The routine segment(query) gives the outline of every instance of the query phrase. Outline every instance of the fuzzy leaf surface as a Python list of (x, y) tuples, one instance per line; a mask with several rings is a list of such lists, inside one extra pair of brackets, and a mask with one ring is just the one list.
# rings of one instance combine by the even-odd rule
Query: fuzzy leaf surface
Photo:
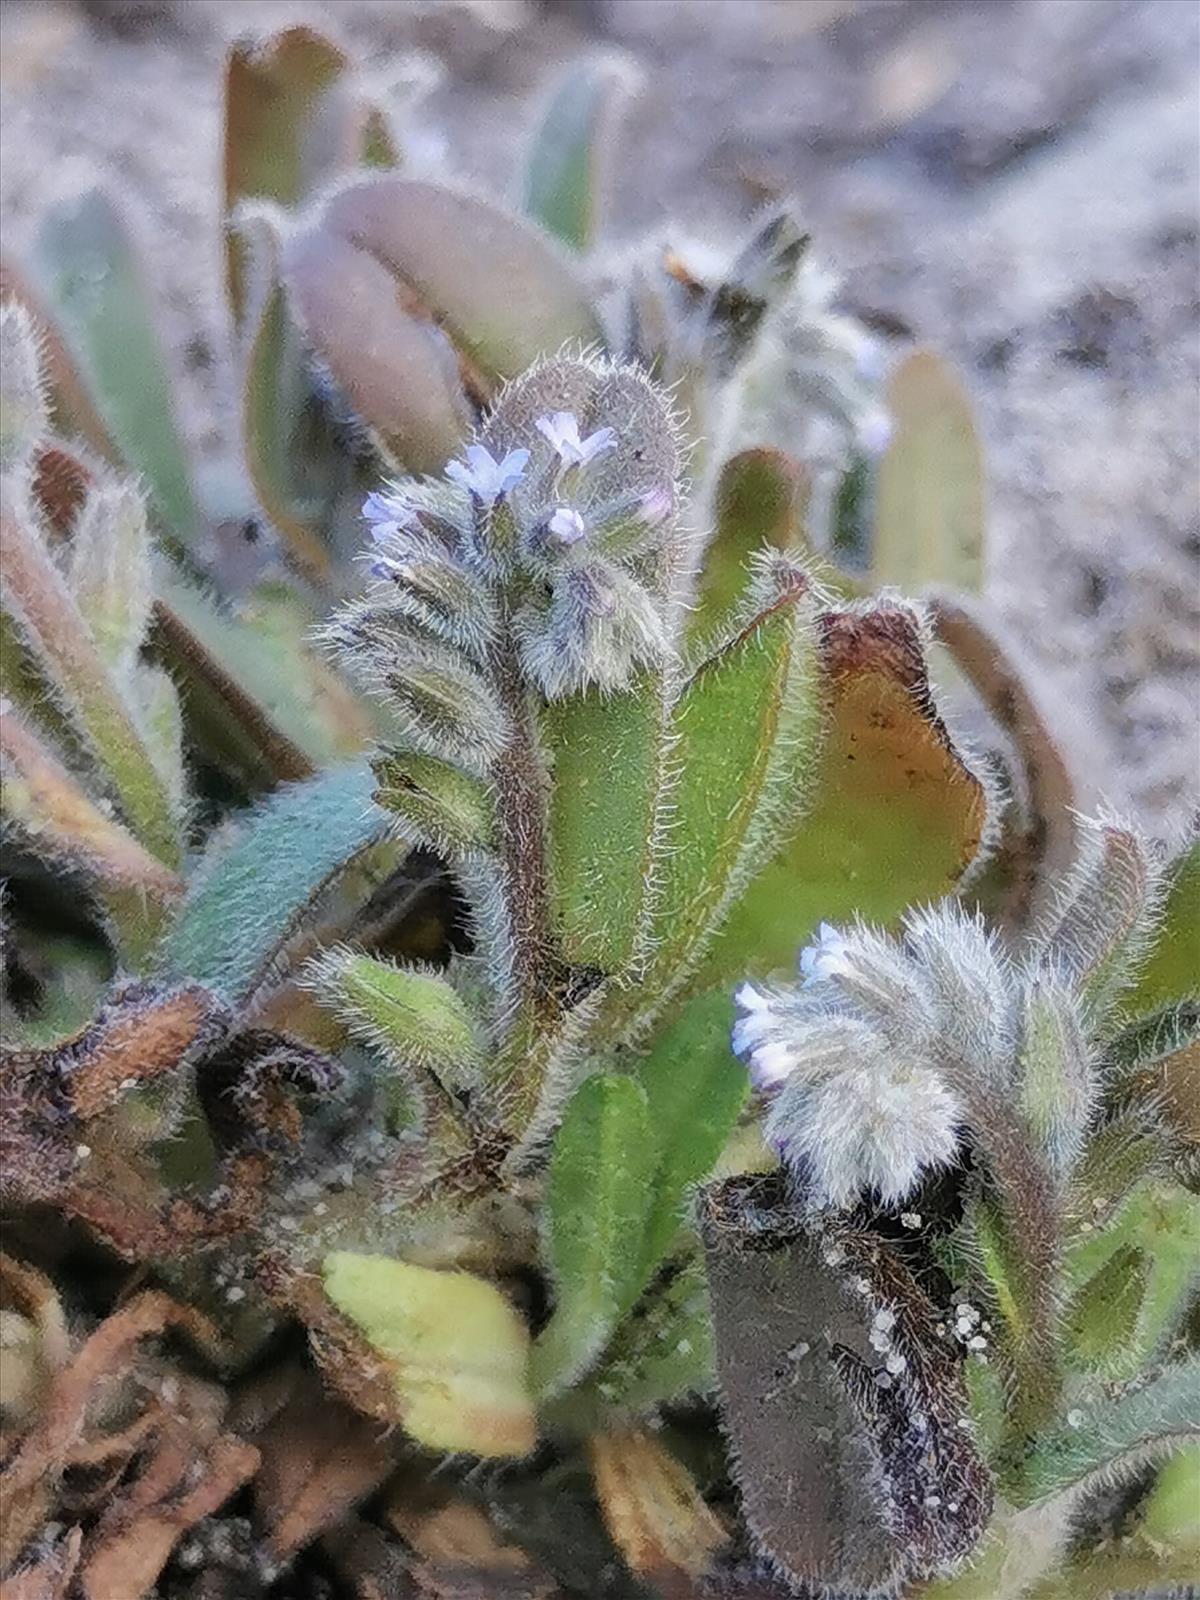
[(38, 278), (112, 437), (127, 462), (143, 474), (154, 503), (174, 539), (185, 549), (193, 545), (198, 533), (198, 515), (186, 452), (175, 419), (170, 382), (159, 336), (151, 315), (152, 298), (125, 223), (109, 196), (95, 188), (73, 200), (63, 201), (45, 214), (35, 243), (33, 259)]
[(539, 1394), (552, 1395), (578, 1378), (597, 1359), (615, 1326), (630, 1308), (642, 1284), (642, 1246), (658, 1152), (645, 1091), (630, 1077), (597, 1075), (585, 1081), (571, 1101), (555, 1142), (547, 1192), (547, 1236), (557, 1295), (554, 1313), (534, 1348), (534, 1382)]
[(812, 620), (799, 602), (805, 588), (801, 581), (786, 589), (733, 640), (702, 665), (683, 690), (672, 713), (673, 759), (680, 776), (670, 792), (670, 843), (661, 868), (661, 893), (655, 916), (656, 949), (651, 970), (667, 978), (693, 963), (730, 898), (766, 809), (795, 807), (817, 726), (818, 692), (812, 669)]
[(725, 990), (715, 990), (688, 1001), (676, 1018), (660, 1031), (638, 1069), (638, 1078), (646, 1094), (651, 1125), (656, 1133), (660, 1150), (643, 1248), (643, 1271), (648, 1280), (671, 1244), (682, 1223), (688, 1189), (710, 1175), (728, 1141), (748, 1096), (748, 1076), (730, 1052), (729, 1038), (734, 1006)]
[(661, 677), (645, 673), (627, 693), (604, 695), (593, 689), (547, 705), (543, 717), (543, 736), (554, 767), (549, 810), (550, 856), (554, 913), (565, 959), (615, 973), (628, 965), (638, 948), (650, 891), (656, 810), (663, 781), (665, 720)]
[(690, 638), (700, 641), (713, 636), (732, 619), (749, 583), (748, 561), (754, 553), (768, 546), (783, 552), (803, 547), (803, 515), (807, 487), (799, 465), (781, 451), (758, 447), (741, 452), (724, 463), (716, 490), (716, 529), (706, 547), (693, 608), (687, 625)]
[(984, 786), (957, 749), (932, 700), (917, 621), (907, 608), (882, 605), (872, 610), (835, 612), (823, 616), (823, 667), (831, 714), (812, 801), (797, 831), (735, 905), (704, 971), (711, 982), (787, 968), (820, 920), (845, 921), (855, 915), (887, 925), (908, 906), (948, 894), (977, 853), (988, 816)]
[(160, 953), (160, 965), (167, 975), (191, 978), (233, 1001), (245, 999), (264, 976), (316, 896), (352, 864), (356, 857), (387, 835), (387, 816), (372, 801), (373, 777), (365, 763), (334, 768), (304, 783), (287, 786), (265, 800), (239, 825), (230, 843), (219, 839), (200, 866)]
[(1167, 1453), (1200, 1439), (1200, 1358), (1193, 1357), (1167, 1365), (1155, 1379), (1114, 1399), (1105, 1397), (1071, 1424), (1040, 1438), (1025, 1464), (1013, 1498), (1018, 1505), (1030, 1504), (1093, 1482), (1114, 1481)]
[(1162, 918), (1147, 959), (1132, 989), (1124, 998), (1125, 1007), (1135, 1012), (1146, 1011), (1191, 996), (1200, 996), (1200, 841), (1196, 841), (1177, 861), (1172, 870)]
[(886, 402), (895, 430), (877, 471), (872, 583), (875, 588), (893, 585), (912, 592), (934, 582), (969, 591), (979, 590), (983, 581), (985, 523), (983, 458), (971, 402), (956, 372), (935, 352), (921, 349), (904, 358), (889, 380)]

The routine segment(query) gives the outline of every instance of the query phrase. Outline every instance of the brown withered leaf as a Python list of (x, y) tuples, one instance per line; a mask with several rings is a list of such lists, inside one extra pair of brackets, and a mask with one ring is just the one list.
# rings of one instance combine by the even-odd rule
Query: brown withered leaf
[(401, 1473), (383, 1509), (383, 1517), (420, 1559), (411, 1569), (421, 1594), (435, 1600), (518, 1600), (547, 1600), (559, 1592), (552, 1578), (538, 1567), (526, 1551), (502, 1540), (483, 1508), (412, 1473)]
[(106, 1319), (53, 1379), (36, 1424), (29, 1429), (0, 1473), (0, 1571), (7, 1569), (48, 1516), (64, 1472), (73, 1464), (96, 1465), (110, 1456), (129, 1457), (141, 1446), (149, 1430), (137, 1422), (105, 1440), (89, 1423), (93, 1405), (128, 1373), (138, 1344), (173, 1327), (185, 1330), (196, 1342), (210, 1349), (220, 1345), (216, 1331), (199, 1314), (156, 1291), (142, 1293)]
[[(302, 1124), (292, 1094), (328, 1092), (341, 1078), (336, 1061), (309, 1046), (263, 1029), (230, 1034), (230, 1013), (213, 993), (194, 985), (164, 989), (138, 983), (118, 992), (93, 1021), (75, 1037), (49, 1048), (0, 1052), (0, 1199), (20, 1205), (47, 1203), (83, 1222), (125, 1259), (152, 1260), (177, 1256), (181, 1241), (197, 1243), (230, 1237), (248, 1229), (261, 1213), (264, 1190), (278, 1160), (299, 1141)], [(139, 1143), (167, 1133), (193, 1083), (210, 1118), (222, 1159), (212, 1191), (197, 1198), (172, 1199), (154, 1163), (141, 1155)], [(125, 1116), (129, 1096), (147, 1088), (156, 1095), (144, 1118)]]
[(340, 1524), (353, 1506), (380, 1485), (394, 1467), (397, 1443), (389, 1440), (381, 1428), (326, 1393), (313, 1373), (297, 1366), (274, 1372), (241, 1396), (230, 1425), (257, 1447), (262, 1463), (254, 1483), (255, 1510), (275, 1559), (285, 1561), (316, 1538)]
[(637, 1429), (619, 1429), (593, 1435), (588, 1445), (598, 1497), (608, 1531), (632, 1572), (653, 1582), (665, 1597), (692, 1593), (691, 1579), (700, 1578), (710, 1567), (715, 1553), (728, 1543), (729, 1533), (705, 1501), (688, 1471), (653, 1434)]
[(79, 1562), (82, 1540), (82, 1529), (73, 1526), (53, 1551), (12, 1574), (0, 1582), (0, 1600), (66, 1600)]
[(192, 1526), (213, 1513), (255, 1473), (261, 1458), (253, 1446), (228, 1434), (220, 1434), (199, 1455), (195, 1443), (166, 1437), (159, 1456), (152, 1457), (149, 1469), (133, 1485), (131, 1494), (116, 1501), (90, 1545), (80, 1577), (80, 1587), (87, 1600), (141, 1600), (151, 1591), (177, 1542)]

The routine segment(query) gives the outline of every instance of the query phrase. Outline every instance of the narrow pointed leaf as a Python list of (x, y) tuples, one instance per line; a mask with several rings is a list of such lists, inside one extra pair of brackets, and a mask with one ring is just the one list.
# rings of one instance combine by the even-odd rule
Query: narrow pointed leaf
[(653, 883), (653, 853), (662, 825), (658, 812), (667, 758), (664, 690), (660, 675), (645, 673), (628, 692), (607, 696), (593, 690), (548, 704), (543, 717), (543, 736), (555, 776), (550, 798), (550, 863), (555, 924), (566, 960), (612, 973), (626, 969), (640, 951)]
[(160, 969), (169, 977), (189, 977), (233, 1001), (244, 1001), (268, 972), (313, 901), (364, 852), (387, 835), (387, 815), (372, 803), (373, 777), (365, 763), (337, 767), (307, 782), (281, 789), (243, 819), (230, 839), (218, 839), (200, 866), (160, 953)]
[(151, 601), (150, 544), (144, 506), (133, 483), (94, 485), (75, 522), (69, 548), (68, 580), (105, 664), (122, 678), (127, 677), (141, 646), (149, 616)]
[(932, 699), (920, 632), (914, 614), (905, 607), (881, 605), (873, 610), (834, 612), (823, 617), (823, 664), (831, 715), (810, 805), (802, 823), (769, 866), (757, 876), (730, 915), (704, 973), (714, 982), (746, 973), (786, 969), (820, 920), (844, 921), (856, 914), (887, 925), (908, 906), (950, 893), (979, 850), (988, 823), (988, 797), (983, 784), (951, 738)]
[(936, 583), (973, 592), (981, 588), (984, 575), (984, 465), (971, 402), (956, 373), (934, 351), (920, 350), (905, 358), (890, 378), (886, 403), (893, 422), (893, 436), (877, 470), (875, 535), (872, 556), (872, 582), (875, 587), (893, 585), (911, 591)]
[(734, 1005), (723, 988), (689, 1000), (676, 1018), (661, 1030), (638, 1068), (638, 1080), (646, 1092), (650, 1121), (658, 1137), (660, 1154), (653, 1181), (651, 1204), (643, 1246), (643, 1270), (647, 1280), (667, 1251), (684, 1220), (689, 1189), (711, 1174), (733, 1131), (748, 1094), (748, 1077), (729, 1049)]
[(1200, 1359), (1195, 1357), (1169, 1365), (1151, 1382), (1132, 1388), (1116, 1400), (1106, 1397), (1060, 1429), (1038, 1440), (1022, 1472), (1013, 1498), (1018, 1505), (1029, 1504), (1095, 1483), (1119, 1480), (1154, 1460), (1200, 1438)]
[(127, 463), (143, 475), (155, 506), (171, 535), (184, 549), (193, 547), (200, 528), (187, 456), (175, 420), (170, 384), (159, 337), (151, 316), (152, 299), (126, 225), (112, 200), (101, 189), (95, 189), (53, 208), (44, 217), (32, 256), (40, 287), (56, 317), (106, 428)]
[(577, 1379), (599, 1357), (611, 1332), (632, 1304), (641, 1285), (641, 1242), (646, 1224), (648, 1193), (658, 1155), (644, 1091), (630, 1078), (598, 1075), (587, 1080), (572, 1099), (554, 1145), (547, 1196), (548, 1249), (556, 1290), (555, 1311), (534, 1348), (533, 1378), (539, 1394), (551, 1396)]
[(675, 741), (671, 756), (680, 774), (670, 793), (671, 823), (669, 846), (660, 868), (660, 891), (653, 924), (657, 945), (651, 970), (667, 983), (696, 963), (717, 924), (752, 872), (768, 858), (783, 826), (797, 819), (820, 723), (813, 620), (803, 599), (807, 584), (798, 574), (789, 585), (782, 582), (777, 597), (735, 639), (707, 660), (686, 685), (673, 711), (671, 731)]
[(571, 65), (555, 87), (531, 142), (524, 175), (524, 208), (526, 213), (569, 247), (583, 252), (595, 244), (600, 228), (615, 132), (627, 98), (636, 85), (636, 76), (629, 59), (609, 54), (586, 58)]
[(1125, 1007), (1134, 1011), (1144, 1011), (1192, 996), (1200, 997), (1200, 843), (1198, 839), (1178, 858), (1171, 871), (1162, 918), (1147, 958), (1132, 989), (1124, 998)]
[(750, 584), (749, 558), (764, 547), (802, 552), (804, 548), (803, 520), (808, 488), (802, 468), (781, 451), (764, 448), (744, 451), (724, 463), (716, 490), (716, 528), (705, 549), (694, 606), (688, 622), (689, 637), (699, 642), (717, 637), (729, 625)]
[(169, 798), (126, 705), (108, 673), (62, 575), (34, 531), (6, 515), (0, 535), (0, 560), (5, 606), (43, 675), (52, 683), (61, 706), (104, 771), (126, 821), (145, 847), (169, 868), (180, 859), (176, 821)]

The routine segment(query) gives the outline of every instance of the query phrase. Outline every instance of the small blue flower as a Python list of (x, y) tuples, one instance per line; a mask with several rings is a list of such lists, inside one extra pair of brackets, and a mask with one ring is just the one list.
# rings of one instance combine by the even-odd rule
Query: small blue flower
[(402, 530), (412, 530), (420, 527), (415, 513), (399, 494), (382, 491), (374, 491), (367, 496), (362, 508), (362, 515), (370, 525), (370, 539), (377, 544), (396, 535)]
[(847, 942), (845, 936), (837, 929), (823, 921), (819, 926), (816, 940), (801, 950), (798, 960), (799, 971), (806, 987), (823, 980), (836, 976), (846, 968)]
[(569, 545), (576, 543), (584, 537), (586, 530), (583, 518), (576, 509), (565, 507), (558, 507), (550, 518), (548, 524), (549, 530), (562, 544)]
[(585, 466), (606, 450), (615, 448), (617, 441), (615, 431), (609, 427), (601, 428), (581, 441), (578, 420), (573, 413), (563, 411), (536, 420), (536, 426), (566, 465)]
[(446, 467), (446, 476), (468, 490), (485, 505), (491, 505), (521, 481), (529, 456), (527, 448), (509, 451), (499, 463), (484, 445), (472, 444), (466, 448), (466, 462), (451, 460)]

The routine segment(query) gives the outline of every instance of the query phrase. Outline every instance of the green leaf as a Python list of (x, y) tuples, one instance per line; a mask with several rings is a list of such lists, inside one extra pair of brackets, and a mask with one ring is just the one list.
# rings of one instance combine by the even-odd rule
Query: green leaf
[(527, 214), (567, 245), (583, 252), (596, 243), (616, 124), (637, 78), (628, 58), (613, 55), (597, 55), (572, 64), (554, 90), (530, 145), (524, 180), (524, 208)]
[(494, 1457), (526, 1455), (535, 1445), (536, 1421), (528, 1380), (529, 1335), (525, 1324), (498, 1289), (483, 1279), (463, 1272), (437, 1270), (380, 1256), (335, 1252), (325, 1258), (322, 1270), (327, 1298), (359, 1329), (383, 1365), (393, 1390), (397, 1418), (414, 1439), (434, 1450)]
[(683, 1201), (690, 1186), (710, 1176), (729, 1139), (748, 1096), (748, 1075), (731, 1053), (729, 1040), (733, 1019), (733, 1002), (725, 990), (716, 990), (689, 1001), (675, 1019), (660, 1031), (638, 1069), (638, 1077), (647, 1095), (650, 1123), (657, 1135), (660, 1150), (643, 1247), (643, 1275), (647, 1281), (670, 1246), (683, 1221)]
[(476, 1021), (455, 989), (439, 974), (410, 967), (402, 967), (346, 948), (325, 953), (308, 969), (308, 980), (322, 997), (335, 1006), (357, 1037), (395, 1058), (429, 1070), (450, 1087), (470, 1086), (482, 1065), (483, 1047)]
[(177, 545), (195, 553), (200, 526), (187, 455), (176, 424), (169, 374), (152, 314), (153, 300), (124, 221), (109, 196), (95, 188), (72, 200), (61, 202), (45, 214), (35, 242), (32, 258), (37, 277), (107, 428), (125, 461), (143, 475), (156, 509)]
[(894, 432), (877, 471), (872, 583), (875, 588), (891, 585), (910, 591), (935, 583), (972, 592), (983, 583), (985, 522), (983, 458), (970, 399), (953, 369), (933, 351), (919, 350), (906, 357), (894, 371), (888, 386), (886, 403), (893, 420)]
[(178, 865), (180, 850), (176, 818), (169, 793), (162, 782), (125, 701), (101, 659), (87, 625), (57, 565), (32, 527), (6, 515), (0, 535), (0, 569), (4, 606), (40, 674), (53, 684), (58, 702), (104, 774), (126, 822), (144, 846), (169, 868)]
[(820, 921), (843, 922), (856, 915), (887, 925), (910, 905), (948, 894), (976, 855), (987, 824), (988, 797), (983, 785), (952, 741), (931, 696), (920, 628), (914, 613), (904, 606), (882, 604), (869, 611), (830, 612), (823, 617), (823, 676), (828, 691), (830, 722), (810, 803), (799, 828), (734, 906), (703, 973), (710, 983), (792, 967), (797, 952)]
[(156, 574), (155, 642), (158, 652), (184, 688), (187, 720), (196, 738), (220, 763), (232, 768), (251, 788), (308, 776), (317, 766), (360, 750), (369, 737), (370, 725), (363, 707), (306, 644), (312, 619), (295, 596), (284, 591), (260, 591), (246, 598), (237, 614), (221, 606), (164, 566)]
[(660, 867), (660, 894), (653, 924), (657, 947), (651, 966), (652, 978), (667, 986), (694, 966), (732, 899), (778, 843), (780, 830), (797, 820), (820, 721), (813, 619), (802, 599), (805, 581), (793, 572), (790, 584), (782, 577), (776, 596), (734, 640), (705, 661), (681, 692), (672, 715), (672, 760), (679, 768), (679, 780), (670, 792), (671, 822), (670, 847)]
[(1170, 1364), (1151, 1382), (1129, 1389), (1117, 1399), (1103, 1398), (1090, 1408), (1081, 1408), (1064, 1427), (1037, 1440), (1011, 1495), (1017, 1505), (1026, 1505), (1100, 1481), (1111, 1481), (1135, 1471), (1144, 1464), (1200, 1438), (1200, 1357)]
[(35, 449), (47, 431), (48, 415), (45, 388), (41, 373), (35, 329), (27, 310), (17, 302), (5, 299), (0, 306), (0, 472), (21, 474), (30, 466)]
[(1187, 997), (1200, 998), (1200, 840), (1196, 840), (1176, 862), (1172, 870), (1161, 922), (1148, 956), (1132, 989), (1123, 997), (1126, 1008), (1136, 1011), (1147, 1011)]
[(400, 818), (400, 835), (450, 858), (468, 851), (489, 850), (494, 842), (494, 807), (488, 788), (479, 780), (436, 757), (413, 751), (390, 751), (373, 759), (372, 766), (379, 786), (375, 794), (376, 803)]
[(702, 643), (728, 631), (739, 605), (744, 603), (751, 580), (750, 557), (767, 547), (782, 551), (804, 551), (803, 519), (807, 500), (807, 480), (802, 468), (784, 453), (767, 447), (743, 451), (725, 462), (716, 489), (716, 528), (705, 549), (693, 610), (688, 621), (688, 637)]
[(232, 1002), (245, 1001), (265, 977), (314, 900), (365, 851), (387, 835), (387, 815), (372, 802), (373, 776), (365, 763), (337, 767), (308, 781), (279, 790), (251, 812), (229, 839), (218, 837), (199, 867), (159, 956), (164, 975), (200, 982)]
[(658, 1157), (645, 1091), (629, 1077), (597, 1075), (585, 1081), (571, 1101), (554, 1144), (547, 1193), (548, 1250), (556, 1288), (555, 1312), (534, 1347), (533, 1377), (538, 1394), (552, 1396), (579, 1378), (602, 1352), (610, 1334), (633, 1303), (642, 1284), (642, 1247), (652, 1181)]
[(608, 695), (592, 690), (548, 704), (542, 717), (543, 738), (552, 763), (553, 784), (549, 804), (550, 856), (555, 921), (564, 955), (569, 962), (594, 966), (609, 974), (628, 968), (644, 939), (654, 849), (660, 824), (657, 812), (664, 780), (666, 717), (661, 676), (645, 673), (628, 692)]
[(143, 641), (151, 605), (150, 545), (144, 507), (133, 483), (105, 483), (92, 487), (75, 522), (69, 549), (69, 583), (107, 668), (127, 679)]
[(1145, 1253), (1136, 1247), (1126, 1244), (1118, 1248), (1101, 1268), (1081, 1287), (1065, 1314), (1064, 1335), (1073, 1363), (1084, 1370), (1108, 1372), (1114, 1364), (1126, 1365), (1124, 1359), (1134, 1342), (1147, 1286), (1148, 1267)]
[[(1200, 1277), (1200, 1199), (1177, 1185), (1156, 1184), (1138, 1189), (1106, 1226), (1078, 1235), (1067, 1255), (1064, 1285), (1073, 1298), (1067, 1321), (1076, 1360), (1110, 1378), (1132, 1378), (1164, 1347), (1190, 1304)], [(1137, 1259), (1143, 1285), (1134, 1305), (1131, 1299), (1133, 1271), (1120, 1272)], [(1135, 1312), (1131, 1320), (1122, 1313), (1130, 1308)]]
[(242, 392), (242, 435), (247, 469), (253, 488), (270, 522), (286, 540), (290, 554), (310, 580), (327, 580), (331, 563), (330, 550), (321, 530), (328, 525), (337, 491), (350, 480), (353, 463), (336, 448), (328, 426), (316, 417), (306, 350), (289, 312), (287, 295), (282, 285), (275, 281), (265, 295), (257, 322), (248, 342)]

